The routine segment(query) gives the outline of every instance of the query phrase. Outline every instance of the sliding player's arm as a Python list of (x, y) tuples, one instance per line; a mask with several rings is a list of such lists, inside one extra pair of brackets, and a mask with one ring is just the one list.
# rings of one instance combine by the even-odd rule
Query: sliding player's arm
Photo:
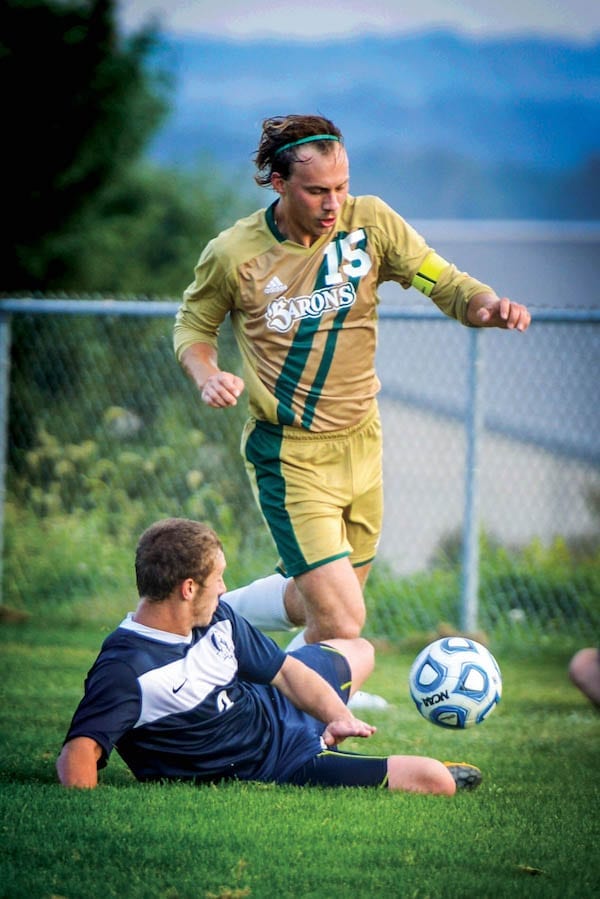
[(323, 733), (323, 739), (327, 745), (335, 745), (350, 736), (368, 738), (375, 732), (376, 728), (355, 717), (330, 684), (315, 671), (291, 655), (286, 655), (285, 661), (271, 682), (279, 690), (296, 706), (327, 725)]
[(96, 787), (98, 782), (97, 764), (103, 753), (102, 747), (92, 738), (81, 736), (68, 741), (64, 746), (57, 760), (56, 769), (61, 784), (67, 787), (86, 788), (90, 789)]

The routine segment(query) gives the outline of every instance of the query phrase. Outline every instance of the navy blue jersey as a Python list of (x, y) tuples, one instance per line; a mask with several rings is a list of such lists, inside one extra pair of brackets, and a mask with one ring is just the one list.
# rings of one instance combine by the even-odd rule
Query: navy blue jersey
[(224, 602), (220, 602), (209, 626), (194, 628), (189, 638), (143, 626), (129, 617), (108, 637), (86, 679), (85, 694), (74, 715), (66, 740), (81, 736), (93, 738), (104, 750), (98, 767), (103, 767), (114, 746), (139, 780), (170, 779), (218, 780), (231, 777), (282, 782), (321, 750), (322, 723), (295, 709), (270, 683), (284, 662), (285, 654), (275, 643), (239, 616)]

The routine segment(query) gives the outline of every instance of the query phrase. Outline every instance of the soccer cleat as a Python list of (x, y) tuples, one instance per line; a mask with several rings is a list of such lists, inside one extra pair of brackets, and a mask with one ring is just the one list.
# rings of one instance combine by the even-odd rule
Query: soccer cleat
[(358, 689), (351, 697), (347, 704), (349, 709), (358, 710), (380, 710), (387, 709), (389, 704), (384, 698), (376, 694), (372, 694)]
[(455, 782), (457, 789), (471, 790), (477, 788), (480, 784), (482, 780), (482, 773), (480, 769), (467, 763), (443, 762), (451, 774)]

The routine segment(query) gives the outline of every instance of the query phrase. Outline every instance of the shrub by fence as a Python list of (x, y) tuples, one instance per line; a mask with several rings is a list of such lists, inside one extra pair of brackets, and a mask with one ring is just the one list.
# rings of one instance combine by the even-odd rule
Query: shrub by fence
[[(537, 310), (528, 335), (466, 329), (426, 308), (394, 310), (382, 306), (379, 363), (385, 448), (385, 525), (378, 558), (367, 588), (369, 635), (395, 640), (445, 627), (492, 632), (495, 638), (533, 641), (559, 636), (578, 642), (597, 639), (600, 616), (600, 431), (597, 408), (599, 313), (570, 310)], [(174, 360), (171, 345), (172, 316), (178, 304), (146, 301), (0, 300), (6, 428), (5, 457), (3, 599), (6, 606), (103, 619), (131, 607), (135, 597), (131, 557), (140, 531), (159, 516), (182, 515), (211, 521), (225, 540), (230, 587), (272, 570), (277, 556), (251, 497), (238, 449), (245, 408), (217, 411), (206, 408)], [(224, 355), (232, 367), (239, 367), (231, 335), (226, 330)]]

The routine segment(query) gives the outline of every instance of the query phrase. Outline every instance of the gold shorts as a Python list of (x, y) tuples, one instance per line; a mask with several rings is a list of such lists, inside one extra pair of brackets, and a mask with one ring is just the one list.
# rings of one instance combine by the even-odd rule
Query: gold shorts
[(371, 562), (375, 556), (383, 518), (382, 437), (378, 408), (376, 403), (360, 424), (336, 432), (313, 433), (297, 428), (249, 419), (242, 434), (241, 450), (256, 499), (280, 554), (279, 570), (289, 576), (297, 575), (339, 558), (349, 556), (353, 566), (357, 567)]

